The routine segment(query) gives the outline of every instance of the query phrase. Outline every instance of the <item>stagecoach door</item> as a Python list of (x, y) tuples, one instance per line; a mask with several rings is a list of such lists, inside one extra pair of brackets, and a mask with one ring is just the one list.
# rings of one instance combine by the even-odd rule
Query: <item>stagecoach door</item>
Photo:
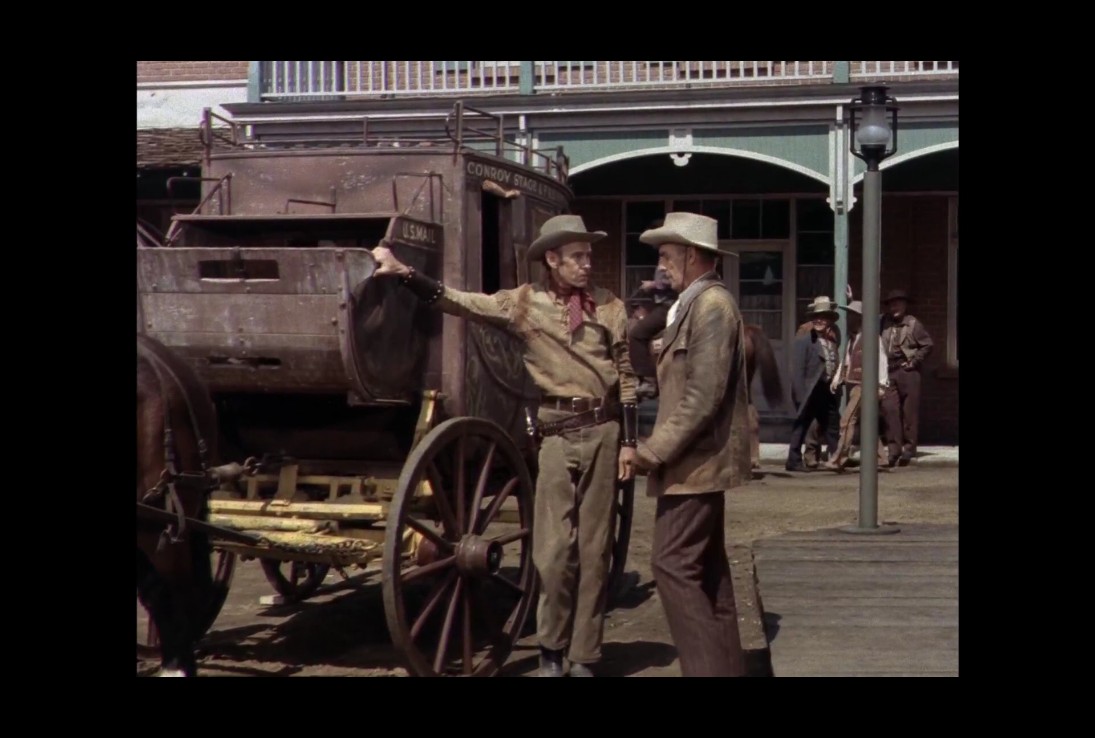
[[(720, 247), (737, 255), (723, 258), (722, 274), (742, 313), (744, 323), (761, 326), (770, 342), (777, 359), (785, 397), (790, 397), (789, 376), (790, 348), (796, 327), (794, 309), (794, 251), (789, 241), (752, 241), (747, 243), (726, 240), (720, 242)], [(752, 386), (753, 402), (762, 416), (787, 416), (789, 408), (770, 408), (762, 393), (759, 370)]]

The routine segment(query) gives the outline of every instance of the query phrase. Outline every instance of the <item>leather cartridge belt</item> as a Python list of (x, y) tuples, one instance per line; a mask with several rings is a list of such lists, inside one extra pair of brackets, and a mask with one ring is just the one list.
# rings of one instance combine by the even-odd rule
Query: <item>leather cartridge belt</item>
[(537, 424), (536, 434), (542, 438), (560, 434), (567, 431), (592, 426), (619, 419), (620, 413), (619, 403), (601, 398), (575, 398), (543, 397), (540, 408), (575, 413), (570, 417), (557, 421)]

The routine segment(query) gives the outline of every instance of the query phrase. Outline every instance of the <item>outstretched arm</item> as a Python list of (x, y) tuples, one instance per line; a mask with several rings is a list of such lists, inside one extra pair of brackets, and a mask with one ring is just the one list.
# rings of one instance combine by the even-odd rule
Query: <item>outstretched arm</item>
[(435, 305), (444, 312), (461, 317), (507, 329), (512, 327), (511, 301), (509, 291), (504, 291), (491, 295), (457, 290), (443, 285), (438, 281), (418, 273), (412, 268), (402, 264), (388, 248), (379, 246), (371, 252), (378, 265), (374, 276), (398, 276), (402, 283), (428, 304)]

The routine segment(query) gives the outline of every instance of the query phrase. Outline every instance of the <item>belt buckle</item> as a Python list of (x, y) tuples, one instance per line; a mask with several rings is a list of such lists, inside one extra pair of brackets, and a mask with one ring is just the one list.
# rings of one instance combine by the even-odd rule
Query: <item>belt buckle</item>
[(570, 401), (570, 412), (576, 414), (582, 411), (578, 411), (578, 404), (583, 398), (572, 397)]
[(606, 415), (605, 413), (606, 409), (604, 405), (600, 405), (593, 409), (595, 423), (599, 424), (604, 423), (606, 419)]

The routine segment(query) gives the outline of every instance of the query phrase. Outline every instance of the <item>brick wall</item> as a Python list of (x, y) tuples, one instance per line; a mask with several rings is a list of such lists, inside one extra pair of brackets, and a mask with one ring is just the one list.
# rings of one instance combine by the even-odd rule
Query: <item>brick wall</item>
[[(933, 339), (934, 346), (922, 370), (922, 391), (920, 411), (920, 442), (925, 445), (958, 443), (958, 372), (947, 368), (948, 315), (948, 198), (944, 196), (919, 196), (913, 197), (883, 196), (881, 217), (882, 259), (880, 276), (882, 298), (891, 290), (901, 288), (909, 291), (914, 300), (909, 309), (910, 313), (921, 320)], [(859, 298), (862, 281), (862, 211), (857, 208), (850, 219), (850, 280)]]
[(137, 83), (227, 80), (242, 80), (248, 77), (249, 61), (137, 61)]
[(621, 223), (621, 200), (576, 200), (571, 209), (572, 213), (582, 216), (587, 229), (591, 231), (605, 231), (608, 235), (593, 245), (593, 282), (597, 285), (608, 289), (619, 296), (622, 282), (621, 257), (622, 240)]

